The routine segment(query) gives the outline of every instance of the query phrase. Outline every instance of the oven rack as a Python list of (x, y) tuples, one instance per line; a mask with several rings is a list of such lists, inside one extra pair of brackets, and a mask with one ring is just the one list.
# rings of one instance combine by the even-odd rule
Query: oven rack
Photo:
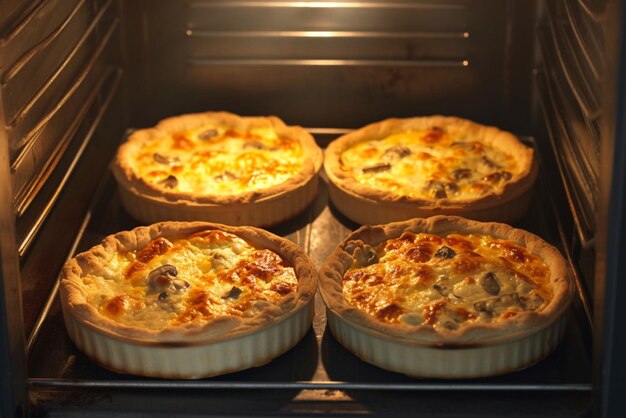
[[(294, 348), (262, 367), (202, 380), (163, 380), (121, 375), (104, 369), (93, 363), (74, 346), (65, 333), (60, 306), (57, 282), (27, 343), (28, 361), (28, 384), (34, 405), (58, 404), (60, 396), (75, 396), (77, 392), (87, 393), (84, 400), (70, 402), (73, 406), (82, 404), (92, 407), (103, 400), (94, 394), (105, 393), (107, 398), (122, 390), (135, 401), (145, 391), (162, 391), (179, 394), (195, 391), (202, 393), (238, 393), (242, 399), (254, 399), (267, 391), (277, 392), (295, 402), (304, 396), (308, 402), (318, 403), (339, 397), (344, 403), (333, 403), (333, 408), (342, 408), (381, 393), (380, 403), (397, 403), (388, 407), (398, 408), (397, 393), (412, 393), (419, 397), (431, 392), (434, 396), (463, 396), (468, 393), (499, 393), (505, 396), (544, 397), (548, 392), (560, 400), (567, 399), (568, 404), (587, 408), (592, 388), (588, 321), (580, 299), (574, 306), (563, 343), (545, 360), (525, 370), (498, 377), (462, 380), (417, 379), (384, 370), (361, 361), (336, 342), (326, 326), (325, 310), (320, 296), (316, 295), (313, 327)], [(322, 176), (318, 197), (306, 211), (295, 218), (270, 230), (293, 241), (305, 249), (318, 267), (339, 241), (358, 226), (337, 212), (328, 199), (326, 178)], [(112, 176), (108, 173), (101, 181), (69, 255), (88, 249), (109, 234), (139, 226), (122, 208)], [(517, 226), (538, 234), (551, 243), (561, 247), (562, 231), (547, 193), (540, 180), (530, 212)], [(346, 130), (318, 128), (310, 130), (322, 146)]]

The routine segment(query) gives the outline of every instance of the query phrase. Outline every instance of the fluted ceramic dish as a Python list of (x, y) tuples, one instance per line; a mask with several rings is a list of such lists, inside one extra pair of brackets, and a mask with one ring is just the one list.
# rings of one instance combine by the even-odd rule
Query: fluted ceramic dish
[[(95, 362), (116, 372), (154, 377), (193, 379), (218, 375), (265, 364), (294, 346), (310, 328), (313, 312), (313, 298), (317, 283), (317, 275), (313, 264), (301, 248), (290, 241), (256, 228), (227, 226), (200, 222), (165, 222), (115, 234), (104, 239), (102, 243), (70, 260), (60, 273), (61, 299), (66, 328), (69, 336), (79, 349)], [(230, 244), (222, 247), (215, 243), (225, 232), (239, 241), (231, 246), (240, 252), (244, 242), (250, 245), (249, 256), (231, 264)]]
[[(520, 370), (541, 360), (554, 350), (562, 338), (573, 293), (573, 286), (564, 259), (557, 250), (537, 236), (504, 224), (476, 222), (457, 217), (438, 216), (374, 226), (364, 226), (348, 236), (326, 260), (320, 271), (320, 290), (327, 308), (328, 325), (335, 338), (350, 351), (363, 360), (385, 369), (416, 377), (441, 378), (469, 378), (491, 376)], [(502, 266), (496, 268), (493, 259), (495, 248), (488, 245), (503, 246)], [(407, 261), (396, 261), (387, 254), (395, 249), (408, 256)], [(468, 243), (484, 240), (485, 248), (472, 247)], [(532, 270), (545, 281), (532, 282)]]

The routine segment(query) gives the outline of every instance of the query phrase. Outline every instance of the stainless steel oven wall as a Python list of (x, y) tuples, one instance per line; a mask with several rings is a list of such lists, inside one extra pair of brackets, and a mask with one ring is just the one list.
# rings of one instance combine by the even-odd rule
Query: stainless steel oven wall
[(139, 125), (147, 125), (166, 115), (203, 110), (224, 109), (243, 114), (275, 114), (292, 123), (310, 127), (354, 128), (387, 117), (400, 117), (441, 113), (469, 117), (487, 123), (496, 123), (529, 134), (529, 94), (531, 83), (533, 1), (474, 0), (412, 1), (332, 1), (298, 2), (290, 1), (144, 0), (123, 3), (130, 28), (127, 41), (134, 99), (134, 120)]
[(611, 18), (606, 11), (606, 2), (592, 2), (580, 0), (559, 0), (540, 2), (540, 17), (537, 24), (538, 62), (534, 71), (535, 85), (539, 104), (540, 122), (545, 128), (545, 134), (539, 136), (544, 140), (538, 141), (542, 152), (544, 175), (549, 188), (555, 191), (550, 194), (563, 226), (563, 244), (579, 288), (580, 300), (590, 326), (592, 322), (593, 314), (594, 267), (595, 263), (599, 187), (601, 131), (602, 121), (613, 110), (603, 107), (602, 100), (606, 79), (605, 46), (605, 29), (607, 21)]
[[(2, 383), (4, 388), (6, 378), (24, 380), (23, 360), (54, 288), (59, 268), (70, 253), (77, 234), (86, 216), (90, 198), (102, 174), (106, 171), (113, 152), (126, 126), (125, 100), (121, 96), (122, 64), (119, 7), (115, 0), (50, 0), (32, 1), (10, 0), (0, 3), (0, 187), (2, 193), (0, 212), (2, 231), (0, 250), (2, 258), (0, 305), (2, 318), (0, 351), (3, 368)], [(2, 399), (2, 412), (10, 416), (8, 408), (19, 408), (23, 403), (23, 385), (13, 382), (15, 390), (6, 402)], [(7, 349), (11, 355), (11, 361), (5, 361)], [(15, 347), (21, 347), (21, 354), (16, 352)]]
[(626, 341), (618, 327), (624, 312), (622, 300), (626, 297), (626, 290), (621, 282), (624, 272), (625, 233), (624, 228), (624, 169), (626, 165), (624, 121), (626, 96), (624, 70), (625, 11), (623, 1), (615, 0), (542, 1), (538, 27), (539, 61), (534, 75), (549, 147), (543, 149), (544, 169), (550, 177), (558, 212), (565, 227), (563, 243), (579, 287), (580, 302), (593, 334), (595, 406), (594, 416), (618, 416), (623, 413), (624, 400), (619, 398), (625, 387), (626, 370), (622, 355)]
[[(23, 411), (26, 385), (23, 321), (20, 284), (19, 279), (19, 262), (14, 237), (14, 217), (11, 199), (5, 197), (11, 196), (8, 152), (8, 148), (3, 145), (7, 143), (5, 132), (0, 130), (0, 159), (0, 232), (0, 286), (0, 364), (2, 364), (2, 373), (0, 377), (0, 417), (8, 417), (19, 414)], [(2, 113), (3, 106), (0, 99), (0, 127), (4, 124)]]
[[(599, 141), (607, 135), (599, 127), (607, 107), (601, 97), (604, 24), (593, 19), (606, 14), (606, 1), (446, 0), (442, 1), (376, 0), (330, 2), (181, 0), (6, 0), (0, 4), (0, 203), (0, 256), (2, 260), (0, 299), (0, 361), (11, 360), (11, 374), (0, 377), (2, 414), (11, 415), (24, 405), (24, 361), (55, 294), (56, 275), (64, 260), (75, 251), (91, 215), (91, 201), (100, 178), (105, 172), (125, 128), (147, 126), (167, 115), (211, 109), (228, 110), (243, 114), (274, 114), (310, 128), (353, 128), (385, 117), (440, 113), (463, 116), (508, 128), (518, 133), (537, 135), (545, 166), (553, 166), (556, 206), (567, 220), (562, 237), (580, 285), (583, 308), (589, 322), (592, 315), (591, 291), (597, 227)], [(546, 122), (533, 118), (536, 92)], [(538, 47), (534, 48), (538, 12)]]
[(597, 247), (598, 257), (595, 278), (594, 352), (596, 368), (594, 378), (594, 385), (597, 395), (595, 415), (603, 418), (623, 415), (626, 408), (626, 400), (624, 396), (626, 389), (626, 361), (623, 353), (626, 352), (626, 335), (624, 331), (623, 321), (626, 316), (626, 288), (624, 280), (626, 276), (626, 263), (623, 258), (626, 252), (626, 8), (623, 1), (613, 0), (607, 2), (606, 14), (613, 17), (606, 23), (606, 33), (613, 36), (606, 36), (606, 82), (604, 87), (603, 108), (607, 111), (602, 122), (601, 162), (600, 173)]

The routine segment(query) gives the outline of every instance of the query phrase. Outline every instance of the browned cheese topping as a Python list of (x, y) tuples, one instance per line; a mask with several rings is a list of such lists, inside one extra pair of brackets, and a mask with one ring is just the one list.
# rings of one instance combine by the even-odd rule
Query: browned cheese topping
[(293, 268), (275, 252), (255, 246), (232, 234), (217, 230), (206, 230), (173, 241), (162, 237), (155, 239), (139, 250), (116, 254), (107, 262), (102, 275), (88, 275), (82, 278), (88, 293), (88, 302), (94, 306), (105, 316), (123, 324), (144, 327), (155, 330), (187, 323), (201, 323), (220, 316), (255, 316), (255, 304), (259, 302), (278, 303), (285, 295), (297, 291), (297, 279)]
[(550, 281), (550, 269), (542, 259), (513, 242), (484, 235), (470, 235), (450, 234), (446, 236), (424, 233), (405, 232), (400, 237), (387, 240), (373, 247), (360, 241), (349, 241), (345, 248), (356, 260), (343, 277), (343, 293), (347, 302), (383, 322), (417, 325), (425, 324), (454, 330), (472, 323), (492, 323), (506, 320), (526, 311), (541, 311), (552, 298), (553, 293)]
[(501, 189), (517, 175), (521, 169), (511, 154), (470, 137), (448, 132), (446, 129), (435, 126), (423, 131), (410, 131), (394, 134), (384, 138), (360, 142), (348, 148), (340, 155), (341, 168), (359, 183), (377, 190), (382, 190), (413, 198), (458, 200), (476, 198)]
[(150, 184), (170, 191), (205, 195), (209, 194), (234, 195), (259, 190), (284, 183), (300, 170), (303, 164), (302, 146), (296, 139), (280, 137), (270, 128), (257, 128), (246, 131), (228, 129), (218, 126), (206, 126), (199, 129), (168, 134), (164, 132), (162, 136), (145, 142), (133, 158), (132, 166), (138, 176)]

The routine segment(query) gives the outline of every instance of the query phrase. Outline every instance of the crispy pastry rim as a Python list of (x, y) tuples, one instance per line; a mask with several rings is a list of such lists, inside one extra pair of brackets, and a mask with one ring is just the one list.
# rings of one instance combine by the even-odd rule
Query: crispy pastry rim
[[(363, 332), (406, 344), (427, 347), (450, 348), (477, 347), (491, 345), (524, 338), (552, 325), (563, 316), (572, 300), (574, 292), (574, 285), (569, 275), (566, 263), (559, 251), (534, 234), (499, 223), (483, 223), (458, 217), (441, 215), (423, 219), (416, 219), (375, 226), (363, 226), (344, 239), (325, 261), (320, 270), (320, 292), (329, 312), (350, 326)], [(512, 241), (526, 248), (532, 253), (541, 257), (551, 270), (550, 280), (553, 290), (553, 298), (540, 312), (526, 311), (504, 321), (485, 324), (469, 324), (454, 330), (442, 328), (437, 330), (428, 325), (408, 325), (382, 322), (346, 302), (343, 296), (342, 287), (343, 276), (354, 261), (353, 256), (344, 250), (347, 243), (356, 239), (372, 245), (400, 236), (405, 231), (433, 233), (442, 235), (450, 233), (469, 234), (483, 234)]]
[[(523, 210), (517, 210), (520, 205), (527, 207), (531, 191), (538, 174), (538, 165), (532, 148), (525, 146), (515, 135), (494, 127), (481, 125), (461, 118), (438, 115), (434, 116), (405, 118), (392, 118), (370, 124), (340, 137), (329, 144), (325, 151), (324, 162), (324, 170), (331, 184), (331, 198), (337, 207), (352, 220), (362, 224), (383, 223), (417, 217), (424, 217), (439, 214), (464, 216), (479, 220), (489, 220), (512, 223), (521, 217)], [(425, 130), (435, 126), (441, 127), (453, 134), (458, 133), (500, 150), (504, 150), (515, 157), (520, 169), (502, 187), (494, 189), (481, 197), (462, 199), (436, 198), (416, 198), (385, 190), (370, 187), (357, 182), (351, 174), (344, 171), (341, 165), (341, 156), (344, 151), (358, 143), (371, 140), (383, 139), (393, 134), (416, 130)], [(366, 205), (367, 211), (354, 207), (359, 203)], [(503, 205), (506, 209), (500, 210)]]

